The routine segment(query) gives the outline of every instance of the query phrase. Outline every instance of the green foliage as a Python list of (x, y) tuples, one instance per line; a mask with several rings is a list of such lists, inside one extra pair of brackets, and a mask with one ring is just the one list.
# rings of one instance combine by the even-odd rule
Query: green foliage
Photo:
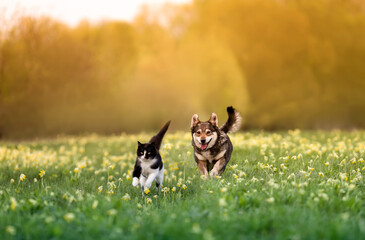
[(297, 130), (278, 133), (251, 132), (234, 134), (231, 138), (234, 146), (232, 158), (224, 174), (216, 179), (204, 179), (200, 177), (192, 153), (190, 135), (182, 132), (167, 135), (161, 150), (165, 166), (165, 180), (160, 193), (153, 186), (144, 198), (139, 187), (133, 189), (131, 175), (135, 159), (136, 140), (147, 141), (151, 134), (105, 137), (96, 136), (59, 138), (51, 141), (11, 142), (1, 142), (0, 150), (0, 239), (7, 239), (150, 239), (219, 239), (223, 238), (232, 239), (358, 239), (365, 234), (364, 196), (365, 150), (365, 135), (364, 131), (352, 132), (301, 132)]

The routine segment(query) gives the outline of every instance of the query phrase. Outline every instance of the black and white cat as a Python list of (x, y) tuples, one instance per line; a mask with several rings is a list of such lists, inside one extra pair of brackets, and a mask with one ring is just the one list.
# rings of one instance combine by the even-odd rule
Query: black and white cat
[(134, 168), (133, 175), (133, 179), (132, 186), (137, 187), (139, 180), (143, 192), (145, 187), (150, 188), (154, 180), (156, 180), (156, 186), (158, 189), (163, 182), (164, 174), (164, 168), (161, 156), (160, 157), (159, 151), (161, 144), (163, 138), (169, 126), (170, 122), (169, 120), (163, 127), (159, 132), (159, 133), (152, 137), (148, 143), (143, 144), (138, 141), (137, 156)]

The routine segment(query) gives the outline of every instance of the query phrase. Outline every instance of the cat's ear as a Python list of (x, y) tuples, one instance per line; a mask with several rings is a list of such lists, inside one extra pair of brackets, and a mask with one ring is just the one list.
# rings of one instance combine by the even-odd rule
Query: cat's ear
[(138, 146), (141, 146), (143, 144), (138, 141), (137, 142), (138, 142)]
[(214, 113), (212, 113), (210, 118), (209, 121), (210, 123), (216, 126), (218, 126), (218, 119), (216, 114)]
[(192, 117), (191, 124), (191, 128), (192, 128), (200, 122), (199, 117), (198, 119), (198, 114), (194, 114)]

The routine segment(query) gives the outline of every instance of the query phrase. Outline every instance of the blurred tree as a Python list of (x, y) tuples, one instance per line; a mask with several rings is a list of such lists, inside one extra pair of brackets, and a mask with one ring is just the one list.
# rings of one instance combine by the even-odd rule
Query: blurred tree
[(134, 25), (138, 34), (140, 51), (139, 65), (129, 85), (132, 90), (129, 98), (141, 108), (130, 110), (137, 119), (152, 121), (156, 129), (164, 120), (174, 117), (174, 127), (188, 129), (191, 116), (194, 112), (202, 113), (207, 119), (212, 111), (217, 111), (225, 120), (226, 116), (225, 109), (227, 105), (234, 105), (243, 112), (247, 109), (248, 102), (247, 93), (245, 83), (236, 61), (233, 56), (230, 49), (216, 40), (213, 36), (198, 36), (195, 31), (190, 31), (190, 23), (186, 21), (189, 8), (184, 8), (177, 11), (173, 5), (163, 6), (161, 14), (155, 15), (145, 8), (136, 20)]
[[(198, 11), (197, 29), (203, 34), (212, 33), (231, 46), (237, 60), (246, 77), (248, 89), (250, 96), (250, 110), (247, 121), (247, 126), (270, 129), (299, 127), (303, 128), (324, 127), (364, 127), (365, 115), (362, 110), (365, 100), (358, 90), (363, 89), (365, 83), (361, 80), (364, 76), (363, 68), (358, 67), (365, 59), (363, 50), (364, 42), (358, 39), (363, 39), (365, 16), (359, 1), (340, 1), (314, 0), (304, 1), (240, 0), (222, 1), (218, 0), (208, 1), (195, 1)], [(356, 99), (349, 99), (343, 101), (345, 96), (356, 96)], [(349, 77), (349, 72), (358, 74)]]
[(85, 21), (72, 28), (48, 18), (20, 17), (15, 25), (2, 24), (0, 35), (0, 133), (6, 137), (23, 137), (55, 135), (59, 133), (74, 134), (85, 132), (109, 133), (158, 129), (168, 119), (173, 120), (173, 129), (188, 129), (191, 115), (198, 112), (202, 119), (208, 119), (211, 112), (217, 112), (221, 123), (226, 119), (225, 106), (234, 105), (243, 113), (246, 128), (282, 129), (293, 128), (365, 128), (365, 67), (365, 6), (363, 1), (355, 0), (198, 0), (190, 4), (180, 5), (167, 4), (158, 8), (144, 7), (133, 23), (113, 22), (108, 21), (97, 24), (91, 24)]
[(29, 17), (23, 17), (11, 31), (1, 47), (2, 57), (1, 102), (3, 111), (2, 112), (1, 125), (6, 126), (4, 134), (18, 136), (46, 135), (60, 133), (73, 133), (89, 131), (101, 131), (112, 132), (120, 128), (119, 120), (110, 121), (108, 127), (102, 126), (109, 120), (107, 116), (113, 116), (108, 106), (112, 105), (119, 94), (116, 90), (121, 88), (122, 81), (131, 70), (135, 52), (133, 45), (132, 29), (125, 24), (120, 23), (109, 23), (95, 27), (71, 29), (61, 24), (46, 18), (37, 19)]

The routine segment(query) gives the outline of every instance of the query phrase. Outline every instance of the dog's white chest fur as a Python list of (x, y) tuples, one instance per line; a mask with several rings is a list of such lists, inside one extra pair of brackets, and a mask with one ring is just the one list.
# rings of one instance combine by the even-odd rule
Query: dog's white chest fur
[(200, 160), (209, 160), (207, 161), (211, 162), (215, 160), (217, 160), (223, 157), (226, 151), (227, 150), (223, 150), (216, 155), (211, 155), (210, 150), (209, 150), (202, 152), (202, 154), (200, 154), (196, 152), (195, 153), (196, 157)]

